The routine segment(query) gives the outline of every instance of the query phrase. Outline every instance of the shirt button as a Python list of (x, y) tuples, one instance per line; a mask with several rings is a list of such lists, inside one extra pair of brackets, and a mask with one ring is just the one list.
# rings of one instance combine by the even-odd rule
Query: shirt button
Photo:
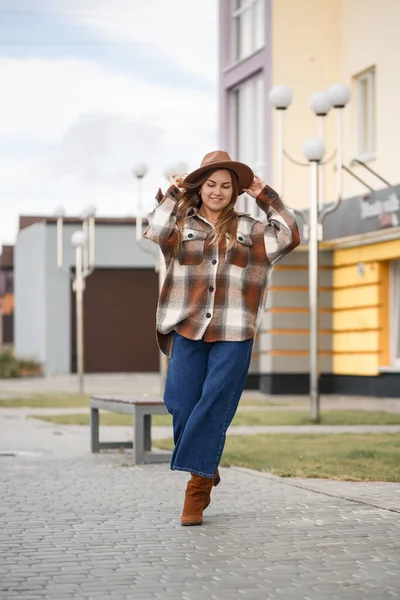
[(238, 239), (239, 241), (243, 241), (243, 237), (241, 236), (239, 236)]
[(212, 314), (211, 316), (211, 313), (207, 313), (206, 316), (207, 318), (211, 318)]
[(173, 190), (175, 194), (178, 194), (179, 193), (179, 189), (176, 187), (174, 187), (174, 190)]
[(192, 238), (193, 236), (192, 232), (191, 234), (190, 232), (188, 235), (189, 238)]
[(214, 291), (214, 287), (210, 286), (209, 289), (210, 292), (213, 292)]
[(213, 259), (212, 262), (213, 265), (217, 264), (217, 260), (215, 259)]

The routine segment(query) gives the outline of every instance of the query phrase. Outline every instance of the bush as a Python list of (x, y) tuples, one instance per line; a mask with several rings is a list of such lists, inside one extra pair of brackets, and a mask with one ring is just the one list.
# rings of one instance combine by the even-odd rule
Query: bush
[(30, 360), (17, 359), (14, 355), (12, 349), (8, 348), (0, 351), (0, 378), (12, 378), (33, 375), (38, 375), (42, 374), (42, 371), (40, 363)]

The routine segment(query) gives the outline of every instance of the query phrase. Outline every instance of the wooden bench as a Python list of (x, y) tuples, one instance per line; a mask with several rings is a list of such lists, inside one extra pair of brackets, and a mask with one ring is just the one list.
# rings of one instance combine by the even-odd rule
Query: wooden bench
[[(135, 396), (129, 397), (92, 395), (90, 398), (90, 415), (91, 449), (92, 453), (96, 453), (103, 449), (133, 448), (133, 460), (134, 464), (145, 464), (152, 463), (169, 462), (171, 456), (171, 452), (153, 452), (151, 448), (152, 444), (151, 437), (151, 416), (155, 414), (159, 415), (169, 414), (161, 396)], [(133, 431), (133, 442), (100, 442), (99, 437), (99, 410), (128, 414), (132, 414), (134, 418)]]

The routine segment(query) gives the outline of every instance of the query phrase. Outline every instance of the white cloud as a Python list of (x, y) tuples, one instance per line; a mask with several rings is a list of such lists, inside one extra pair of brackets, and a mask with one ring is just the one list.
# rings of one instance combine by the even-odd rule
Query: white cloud
[[(99, 214), (116, 216), (136, 212), (135, 181), (130, 171), (136, 162), (146, 162), (150, 168), (143, 185), (144, 206), (151, 204), (158, 186), (165, 184), (163, 174), (167, 165), (178, 160), (185, 160), (191, 168), (197, 167), (203, 155), (217, 146), (217, 0), (167, 0), (46, 0), (25, 2), (20, 0), (18, 10), (37, 13), (37, 18), (47, 12), (48, 21), (37, 21), (43, 29), (47, 22), (47, 30), (39, 30), (44, 39), (54, 39), (51, 23), (64, 25), (66, 40), (71, 26), (70, 39), (112, 42), (113, 52), (125, 60), (104, 60), (101, 51), (96, 56), (96, 43), (91, 48), (91, 61), (85, 51), (85, 45), (75, 47), (74, 54), (52, 57), (50, 45), (44, 58), (37, 54), (23, 58), (0, 57), (1, 88), (0, 101), (0, 244), (14, 242), (19, 214), (51, 214), (57, 205), (64, 204), (69, 214), (78, 214), (87, 202), (97, 204)], [(137, 47), (117, 44), (142, 43), (141, 69), (129, 68), (129, 56), (135, 56), (137, 65)], [(162, 67), (164, 75), (161, 83), (156, 76)]]
[[(98, 205), (100, 213), (115, 215), (135, 212), (134, 181), (129, 171), (136, 162), (146, 161), (151, 169), (144, 183), (144, 196), (152, 201), (157, 186), (164, 183), (162, 174), (168, 163), (184, 158), (192, 167), (196, 167), (202, 156), (216, 145), (216, 98), (213, 93), (158, 85), (143, 81), (134, 75), (83, 60), (71, 59), (4, 59), (0, 59), (0, 69), (3, 75), (3, 92), (0, 96), (0, 146), (3, 150), (0, 199), (3, 215), (0, 225), (0, 242), (11, 243), (16, 232), (17, 213), (51, 213), (56, 205), (65, 204), (70, 214), (80, 212), (83, 205), (90, 201)], [(26, 82), (30, 90), (28, 101), (26, 95)], [(7, 151), (8, 143), (14, 152)], [(10, 228), (12, 213), (14, 226)]]

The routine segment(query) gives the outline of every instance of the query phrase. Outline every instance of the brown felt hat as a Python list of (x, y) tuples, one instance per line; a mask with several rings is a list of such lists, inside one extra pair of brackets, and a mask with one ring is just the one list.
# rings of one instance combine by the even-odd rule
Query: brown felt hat
[(200, 168), (196, 169), (185, 177), (184, 181), (188, 183), (196, 183), (200, 177), (208, 171), (216, 169), (227, 169), (235, 172), (238, 178), (239, 190), (239, 194), (243, 193), (243, 190), (249, 188), (253, 181), (254, 175), (252, 169), (243, 163), (232, 160), (227, 152), (219, 150), (208, 153), (203, 159)]

